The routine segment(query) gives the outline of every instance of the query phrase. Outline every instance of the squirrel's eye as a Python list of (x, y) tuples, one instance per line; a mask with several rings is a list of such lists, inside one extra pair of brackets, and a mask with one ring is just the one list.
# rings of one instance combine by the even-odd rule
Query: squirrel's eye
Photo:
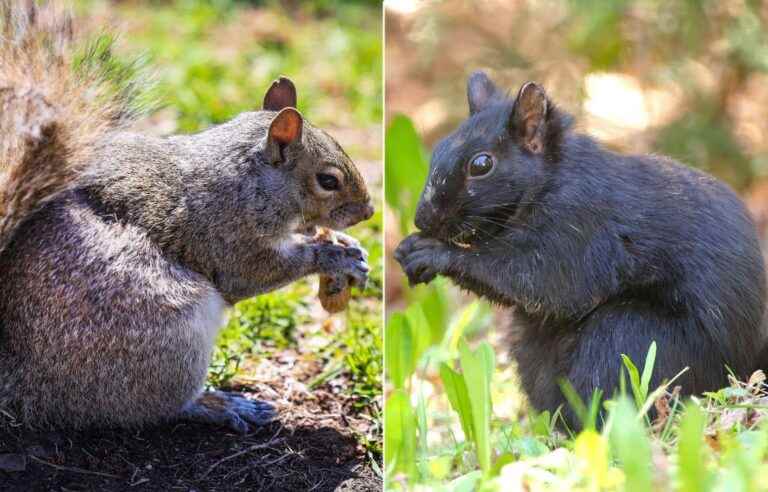
[(340, 184), (338, 179), (334, 176), (330, 174), (318, 173), (316, 177), (318, 183), (324, 190), (329, 191), (335, 191), (340, 188)]
[(483, 176), (489, 173), (493, 167), (494, 163), (492, 156), (486, 153), (482, 153), (473, 157), (470, 161), (468, 167), (468, 173), (470, 177), (478, 177)]

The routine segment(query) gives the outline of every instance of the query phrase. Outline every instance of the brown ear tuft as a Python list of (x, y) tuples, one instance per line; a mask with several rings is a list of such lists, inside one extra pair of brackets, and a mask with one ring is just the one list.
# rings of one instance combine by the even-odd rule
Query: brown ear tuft
[(538, 154), (545, 150), (546, 122), (548, 109), (548, 102), (546, 94), (543, 88), (535, 82), (528, 82), (521, 87), (516, 100), (512, 116), (512, 127), (520, 137), (522, 146), (531, 153)]
[(286, 77), (281, 76), (271, 84), (264, 97), (263, 106), (263, 110), (276, 111), (280, 111), (287, 107), (296, 108), (297, 102), (296, 88), (292, 81)]
[(484, 71), (475, 71), (469, 77), (467, 83), (467, 96), (469, 105), (470, 115), (477, 113), (489, 105), (493, 99), (497, 96), (497, 88)]
[(274, 141), (282, 145), (290, 144), (301, 138), (303, 123), (303, 119), (300, 113), (292, 107), (288, 107), (281, 110), (272, 121), (269, 130), (269, 138)]

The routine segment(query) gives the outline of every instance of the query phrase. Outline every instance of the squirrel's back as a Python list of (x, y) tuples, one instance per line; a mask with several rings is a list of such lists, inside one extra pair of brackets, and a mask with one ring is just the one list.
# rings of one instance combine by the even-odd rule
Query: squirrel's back
[[(708, 174), (661, 156), (651, 155), (633, 156), (621, 155), (606, 151), (587, 138), (575, 134), (563, 143), (569, 159), (561, 164), (561, 189), (551, 194), (550, 221), (579, 224), (587, 237), (596, 238), (591, 260), (603, 270), (620, 261), (614, 257), (601, 255), (602, 237), (621, 238), (622, 250), (629, 259), (623, 272), (632, 288), (629, 296), (646, 298), (657, 310), (691, 313), (722, 347), (732, 346), (732, 353), (745, 354), (744, 361), (754, 360), (755, 347), (760, 347), (766, 335), (763, 328), (754, 333), (732, 329), (741, 326), (758, 327), (763, 324), (766, 296), (765, 266), (754, 224), (745, 206), (730, 187)], [(752, 369), (746, 361), (740, 372), (748, 373)], [(585, 233), (592, 225), (594, 235)]]
[(40, 5), (33, 0), (0, 0), (0, 255), (22, 222), (41, 207), (78, 183), (86, 166), (93, 144), (107, 133), (133, 119), (139, 108), (135, 102), (141, 86), (133, 79), (135, 66), (117, 64), (111, 54), (111, 39), (104, 36), (79, 47), (70, 14), (50, 3)]

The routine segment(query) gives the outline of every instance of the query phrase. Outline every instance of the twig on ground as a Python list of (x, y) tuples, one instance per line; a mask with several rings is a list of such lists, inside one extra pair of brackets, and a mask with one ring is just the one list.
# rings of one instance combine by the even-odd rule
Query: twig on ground
[(33, 455), (28, 455), (29, 459), (39, 463), (53, 468), (62, 471), (66, 471), (74, 473), (86, 474), (99, 476), (116, 479), (121, 479), (122, 477), (112, 474), (87, 470), (75, 467), (69, 467), (61, 465), (57, 465), (41, 459)]
[[(259, 463), (258, 466), (263, 467), (268, 467), (273, 466), (279, 463), (292, 456), (292, 454), (285, 454), (269, 462), (265, 463)], [(250, 464), (226, 475), (225, 479), (229, 480), (234, 477), (254, 467)]]
[(250, 446), (247, 448), (238, 452), (223, 458), (211, 465), (206, 472), (202, 474), (199, 478), (201, 480), (205, 478), (218, 466), (230, 460), (251, 452), (270, 447), (278, 443), (283, 441), (283, 439), (276, 440), (276, 438), (282, 430), (281, 426), (274, 435), (267, 442)]

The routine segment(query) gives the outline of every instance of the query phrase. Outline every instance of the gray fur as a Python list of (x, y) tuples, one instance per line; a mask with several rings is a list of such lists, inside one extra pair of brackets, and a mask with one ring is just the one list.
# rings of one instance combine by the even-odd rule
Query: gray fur
[[(331, 212), (352, 203), (369, 206), (364, 184), (351, 163), (328, 135), (306, 124), (304, 142), (295, 146), (282, 166), (265, 162), (268, 144), (264, 128), (271, 120), (271, 112), (254, 112), (197, 135), (161, 139), (119, 132), (102, 141), (79, 187), (57, 199), (24, 222), (0, 260), (0, 316), (0, 373), (15, 383), (10, 389), (1, 387), (0, 400), (29, 424), (110, 425), (135, 425), (171, 417), (185, 409), (187, 415), (203, 414), (188, 409), (204, 382), (214, 338), (226, 303), (275, 289), (310, 274), (348, 275), (363, 283), (367, 267), (360, 248), (317, 243), (301, 231), (318, 224), (343, 228), (367, 217), (362, 215), (331, 219)], [(338, 193), (322, 198), (316, 196), (311, 181), (320, 165), (340, 166), (352, 180)]]
[[(214, 341), (228, 303), (275, 289), (307, 275), (349, 276), (363, 286), (368, 269), (364, 252), (355, 243), (346, 246), (314, 241), (310, 233), (318, 225), (340, 230), (370, 217), (372, 210), (365, 184), (351, 160), (329, 135), (304, 121), (301, 138), (284, 145), (268, 134), (276, 111), (252, 111), (199, 134), (159, 138), (124, 132), (114, 122), (115, 110), (101, 111), (82, 92), (65, 101), (69, 72), (59, 72), (46, 96), (55, 119), (45, 139), (38, 139), (34, 153), (6, 143), (19, 140), (18, 126), (0, 125), (1, 144), (12, 153), (9, 166), (0, 169), (0, 223), (6, 223), (0, 234), (0, 348), (0, 407), (16, 415), (28, 426), (134, 426), (176, 417), (193, 418), (245, 430), (245, 423), (260, 424), (273, 417), (268, 405), (217, 392), (201, 393)], [(16, 101), (28, 84), (2, 66), (0, 80), (9, 85), (7, 101)], [(319, 188), (317, 174), (331, 170), (343, 178), (337, 191)], [(32, 3), (24, 5), (41, 39), (60, 36), (34, 21), (41, 17)], [(78, 107), (100, 121), (84, 124)], [(31, 112), (25, 126), (41, 124), (42, 118)], [(24, 74), (24, 66), (16, 66), (13, 73)], [(2, 0), (5, 11), (15, 8)]]

